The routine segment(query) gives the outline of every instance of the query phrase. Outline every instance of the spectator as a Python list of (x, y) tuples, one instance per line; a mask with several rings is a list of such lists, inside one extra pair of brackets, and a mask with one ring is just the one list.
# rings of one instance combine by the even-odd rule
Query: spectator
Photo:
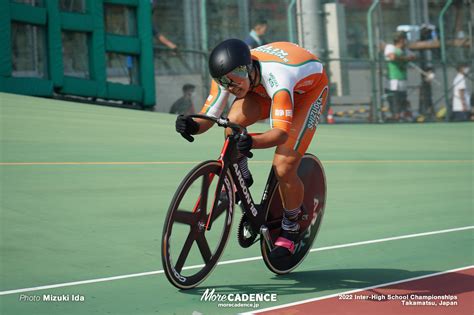
[(245, 39), (244, 41), (249, 47), (251, 49), (264, 45), (266, 43), (263, 38), (267, 30), (268, 26), (268, 25), (267, 21), (263, 19), (259, 19), (249, 34)]
[(177, 45), (166, 37), (163, 33), (161, 33), (158, 27), (154, 22), (153, 16), (156, 9), (157, 4), (156, 0), (150, 0), (152, 7), (152, 25), (153, 23), (152, 33), (154, 38), (158, 39), (158, 41), (167, 47), (173, 50), (177, 50)]
[(160, 42), (169, 48), (173, 50), (175, 50), (177, 49), (177, 45), (166, 37), (164, 34), (160, 33), (160, 32), (157, 26), (154, 26), (153, 29), (153, 36), (158, 39), (159, 43)]
[[(166, 37), (165, 35), (161, 33), (158, 27), (154, 22), (153, 18), (156, 7), (156, 0), (150, 0), (152, 7), (152, 34), (154, 38), (155, 38), (164, 45), (172, 50), (172, 55), (177, 55), (176, 51), (177, 49), (177, 45)], [(126, 65), (128, 73), (129, 79), (129, 84), (135, 83), (136, 79), (135, 76), (137, 75), (133, 73), (134, 61), (132, 56), (126, 56)]]
[(390, 110), (392, 114), (392, 118), (395, 122), (400, 120), (401, 113), (407, 111), (407, 66), (409, 62), (415, 59), (415, 56), (406, 49), (407, 43), (406, 32), (395, 32), (394, 37), (393, 44), (386, 44), (384, 53), (388, 66), (389, 88), (389, 96)]
[(183, 96), (174, 102), (170, 110), (170, 113), (174, 114), (178, 114), (190, 115), (195, 113), (193, 104), (192, 99), (194, 95), (195, 87), (194, 85), (190, 84), (185, 84), (182, 89), (183, 93)]
[(469, 67), (466, 63), (462, 63), (457, 66), (458, 72), (453, 81), (453, 90), (452, 113), (452, 121), (466, 121), (470, 120), (471, 112), (470, 96), (470, 92), (468, 88), (466, 77), (469, 71)]
[(432, 82), (435, 76), (432, 66), (426, 66), (422, 69), (421, 78), (420, 95), (419, 106), (419, 110), (420, 114), (424, 117), (428, 117), (431, 119), (435, 117), (435, 112), (434, 105), (432, 99)]

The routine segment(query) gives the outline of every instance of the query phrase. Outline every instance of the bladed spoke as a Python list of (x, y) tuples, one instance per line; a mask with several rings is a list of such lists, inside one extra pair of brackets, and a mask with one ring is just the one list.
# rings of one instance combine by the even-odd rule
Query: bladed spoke
[(195, 240), (193, 231), (190, 231), (182, 249), (176, 264), (175, 268), (178, 273), (180, 273), (183, 267), (189, 253), (193, 244), (194, 240)]
[(196, 240), (202, 256), (206, 264), (211, 260), (212, 254), (207, 241), (204, 235), (205, 234), (200, 234), (197, 238)]

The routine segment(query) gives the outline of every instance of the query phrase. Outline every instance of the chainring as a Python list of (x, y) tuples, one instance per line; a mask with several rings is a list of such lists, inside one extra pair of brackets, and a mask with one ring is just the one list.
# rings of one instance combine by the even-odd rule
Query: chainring
[(241, 247), (246, 248), (247, 248), (254, 244), (259, 233), (255, 233), (252, 229), (246, 215), (244, 214), (243, 214), (238, 227), (238, 242)]

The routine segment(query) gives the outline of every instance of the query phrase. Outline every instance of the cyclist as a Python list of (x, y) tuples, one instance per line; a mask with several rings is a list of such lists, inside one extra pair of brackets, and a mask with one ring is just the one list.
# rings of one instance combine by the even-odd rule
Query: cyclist
[[(246, 43), (237, 39), (230, 39), (222, 42), (212, 50), (209, 60), (209, 69), (213, 80), (209, 95), (200, 113), (220, 118), (231, 96), (234, 100), (227, 118), (231, 121), (247, 127), (262, 119), (270, 118), (271, 129), (261, 134), (241, 136), (237, 145), (240, 152), (271, 147), (276, 147), (273, 164), (279, 183), (280, 194), (283, 202), (284, 210), (281, 233), (275, 244), (275, 249), (271, 255), (278, 257), (293, 254), (299, 234), (299, 226), (297, 222), (303, 201), (304, 187), (297, 173), (298, 166), (312, 139), (328, 95), (328, 81), (324, 68), (316, 56), (295, 44), (287, 42), (275, 42), (250, 50)], [(210, 121), (180, 115), (176, 121), (176, 129), (178, 133), (190, 135), (204, 133), (214, 124)], [(240, 153), (239, 164), (248, 186), (254, 182), (248, 170), (247, 158)]]

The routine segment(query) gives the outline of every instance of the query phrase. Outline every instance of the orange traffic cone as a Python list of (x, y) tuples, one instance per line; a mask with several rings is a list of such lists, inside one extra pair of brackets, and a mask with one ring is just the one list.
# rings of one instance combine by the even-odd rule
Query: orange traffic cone
[(335, 123), (333, 113), (334, 115), (333, 110), (332, 108), (329, 108), (327, 116), (327, 123), (329, 124), (333, 124)]

